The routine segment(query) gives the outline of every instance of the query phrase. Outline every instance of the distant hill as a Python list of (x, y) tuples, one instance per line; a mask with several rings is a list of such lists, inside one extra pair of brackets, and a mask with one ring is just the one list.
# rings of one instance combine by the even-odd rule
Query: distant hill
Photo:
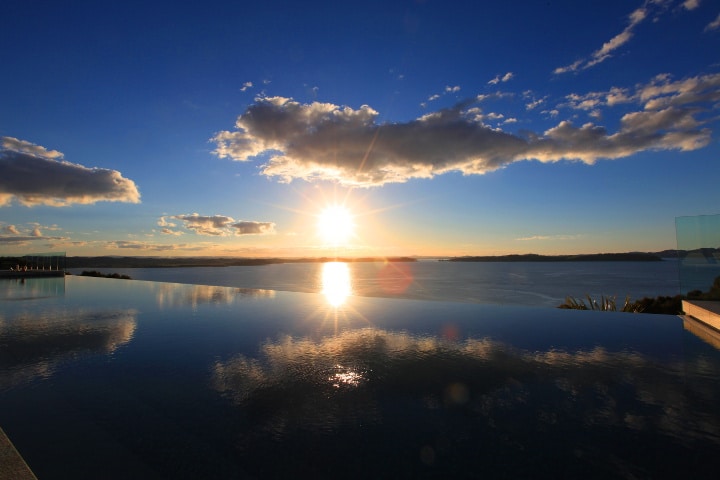
[(345, 262), (371, 262), (378, 261), (401, 262), (415, 262), (416, 258), (408, 257), (397, 257), (383, 258), (373, 257), (351, 258), (338, 257), (298, 258), (249, 258), (217, 257), (128, 257), (103, 256), (99, 257), (66, 257), (66, 268), (165, 268), (188, 267), (216, 267), (239, 266), (257, 266), (286, 263), (317, 263), (334, 261)]
[(447, 259), (446, 261), (457, 262), (562, 262), (617, 261), (662, 261), (662, 257), (652, 253), (631, 252), (627, 253), (610, 253), (567, 255), (558, 255), (518, 254), (495, 256), (477, 256), (455, 257)]
[(692, 258), (694, 259), (703, 258), (706, 262), (715, 264), (720, 263), (720, 248), (700, 248), (693, 250), (682, 250), (678, 252), (679, 258)]
[(675, 249), (671, 250), (664, 250), (659, 252), (655, 252), (655, 256), (656, 254), (662, 258), (678, 258), (678, 253), (679, 251)]
[(452, 257), (444, 260), (458, 262), (529, 262), (602, 261), (660, 261), (664, 259), (674, 259), (690, 257), (704, 257), (710, 261), (720, 261), (720, 248), (702, 248), (693, 250), (666, 250), (655, 252), (598, 253), (594, 254), (560, 255), (518, 254), (492, 256), (474, 256)]
[[(286, 263), (315, 263), (335, 261), (346, 262), (416, 262), (418, 257), (364, 257), (360, 258), (348, 257), (282, 258), (204, 257), (126, 257), (112, 256), (78, 257), (66, 257), (66, 268), (158, 268), (193, 267), (257, 266)], [(550, 262), (631, 261), (661, 261), (662, 259), (701, 256), (711, 260), (716, 259), (720, 260), (720, 248), (703, 248), (694, 250), (666, 250), (655, 252), (602, 253), (592, 254), (558, 255), (518, 254), (491, 256), (468, 256), (443, 258), (439, 261), (464, 262)]]

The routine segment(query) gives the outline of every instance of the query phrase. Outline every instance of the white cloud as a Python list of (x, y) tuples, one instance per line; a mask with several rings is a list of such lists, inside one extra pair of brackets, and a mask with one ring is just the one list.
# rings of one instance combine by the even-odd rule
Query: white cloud
[[(648, 84), (638, 86), (632, 95), (621, 89), (570, 96), (567, 106), (585, 109), (594, 116), (600, 115), (599, 107), (634, 101), (641, 109), (623, 115), (618, 132), (609, 132), (605, 126), (588, 123), (578, 126), (566, 120), (542, 133), (515, 135), (485, 125), (482, 120), (496, 114), (483, 115), (476, 103), (488, 98), (482, 95), (452, 107), (432, 112), (405, 123), (377, 123), (378, 112), (366, 105), (357, 108), (316, 102), (304, 104), (284, 97), (259, 98), (237, 119), (235, 131), (219, 131), (212, 140), (218, 145), (214, 153), (220, 157), (249, 162), (262, 154), (266, 158), (260, 168), (262, 174), (287, 183), (295, 179), (335, 181), (348, 186), (368, 187), (407, 181), (414, 178), (429, 178), (453, 171), (469, 175), (490, 172), (514, 162), (533, 159), (542, 161), (579, 160), (591, 164), (600, 159), (622, 158), (647, 150), (691, 150), (703, 147), (710, 141), (710, 132), (702, 118), (712, 106), (698, 108), (699, 104), (720, 101), (720, 74), (673, 81), (667, 76), (659, 77)], [(558, 111), (550, 109), (547, 114), (555, 116)]]
[(673, 106), (687, 106), (693, 104), (720, 102), (720, 74), (711, 74), (687, 78), (675, 81), (668, 73), (655, 76), (649, 83), (637, 85), (634, 93), (626, 89), (614, 87), (604, 92), (590, 92), (583, 94), (570, 94), (566, 96), (566, 102), (558, 106), (578, 110), (595, 111), (600, 107), (611, 107), (622, 104), (638, 103), (646, 110), (658, 110)]
[(604, 102), (605, 94), (602, 92), (591, 92), (583, 95), (573, 94), (566, 95), (568, 102), (562, 105), (573, 109), (586, 110), (592, 110), (605, 103)]
[(583, 62), (583, 60), (577, 60), (571, 64), (568, 65), (563, 67), (557, 67), (557, 68), (553, 70), (553, 73), (557, 75), (576, 71), (579, 69)]
[(6, 235), (0, 235), (0, 244), (5, 245), (11, 245), (15, 246), (26, 245), (31, 242), (46, 241), (62, 241), (67, 240), (67, 237), (55, 236), (44, 236), (39, 225), (35, 224), (35, 226), (20, 228), (14, 225), (0, 225), (0, 231)]
[(720, 29), (720, 14), (718, 14), (718, 16), (710, 23), (705, 27), (704, 31), (707, 31), (716, 30)]
[(444, 95), (455, 93), (459, 92), (461, 90), (461, 86), (446, 86), (442, 92), (430, 95), (427, 99), (427, 101), (420, 104), (423, 108), (427, 107), (427, 102), (431, 102), (440, 99)]
[(627, 103), (631, 102), (633, 100), (628, 96), (626, 88), (624, 89), (613, 87), (605, 96), (606, 103), (608, 106), (612, 106), (620, 104)]
[(512, 72), (508, 72), (501, 77), (499, 74), (489, 81), (487, 83), (491, 85), (495, 85), (501, 82), (506, 82), (513, 78), (514, 74)]
[(531, 110), (536, 108), (541, 105), (546, 101), (546, 98), (541, 98), (539, 99), (534, 99), (530, 102), (526, 104), (526, 108), (527, 110)]
[(687, 78), (676, 81), (672, 80), (671, 75), (658, 75), (648, 84), (638, 88), (637, 95), (641, 101), (645, 102), (645, 109), (656, 109), (671, 106), (680, 106), (703, 102), (715, 102), (720, 101), (720, 74), (711, 74)]
[(700, 4), (700, 0), (685, 0), (682, 5), (685, 9), (689, 10), (693, 10), (697, 8)]
[(581, 237), (581, 235), (569, 235), (557, 234), (555, 235), (533, 235), (525, 237), (516, 238), (515, 240), (520, 241), (544, 241), (553, 240), (564, 241), (575, 240)]
[(175, 227), (176, 225), (175, 223), (171, 222), (169, 222), (165, 216), (161, 216), (157, 223), (159, 225), (157, 226), (166, 227)]
[(660, 0), (646, 0), (641, 7), (636, 9), (628, 15), (628, 23), (624, 30), (607, 41), (597, 50), (592, 53), (589, 58), (580, 59), (568, 65), (556, 68), (552, 73), (560, 74), (582, 70), (592, 67), (606, 60), (612, 56), (614, 52), (629, 42), (633, 37), (635, 32), (635, 28), (649, 17), (653, 8), (663, 9), (667, 2)]
[(52, 206), (67, 206), (73, 204), (93, 204), (99, 201), (111, 201), (139, 203), (140, 195), (134, 181), (124, 178), (119, 171), (97, 168), (89, 168), (63, 160), (63, 153), (11, 137), (0, 137), (2, 145), (0, 151), (0, 207), (8, 205), (14, 200), (25, 206), (47, 205)]
[(240, 89), (241, 92), (244, 92), (253, 87), (253, 83), (251, 82), (245, 82), (241, 88)]
[(112, 249), (124, 249), (144, 251), (164, 252), (173, 251), (204, 251), (212, 247), (210, 246), (196, 243), (188, 244), (157, 244), (146, 242), (121, 240), (119, 241), (111, 241), (104, 244), (105, 248)]
[(2, 140), (2, 147), (4, 150), (13, 151), (17, 153), (24, 154), (50, 159), (60, 159), (64, 156), (61, 152), (54, 150), (48, 150), (44, 147), (30, 143), (26, 141), (11, 137), (0, 137)]

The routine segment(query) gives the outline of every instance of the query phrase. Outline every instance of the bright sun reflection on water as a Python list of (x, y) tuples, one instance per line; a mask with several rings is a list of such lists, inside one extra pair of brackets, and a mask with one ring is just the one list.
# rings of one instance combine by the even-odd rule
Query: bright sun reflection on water
[(335, 371), (328, 379), (334, 388), (349, 387), (357, 387), (363, 379), (363, 375), (360, 373), (348, 368), (346, 368), (340, 365), (335, 365)]
[(343, 262), (328, 262), (323, 265), (322, 276), (322, 292), (331, 306), (336, 308), (344, 304), (347, 298), (352, 292), (352, 288), (349, 268), (347, 264)]

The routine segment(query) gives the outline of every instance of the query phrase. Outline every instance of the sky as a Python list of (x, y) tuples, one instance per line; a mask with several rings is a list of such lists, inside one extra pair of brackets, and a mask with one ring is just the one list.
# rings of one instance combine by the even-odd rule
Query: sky
[(665, 250), (677, 248), (676, 217), (720, 214), (720, 2), (713, 0), (508, 1), (370, 0), (360, 2), (316, 1), (65, 1), (11, 0), (4, 2), (0, 46), (0, 254), (64, 251), (69, 255), (297, 257), (335, 255), (342, 256), (556, 254)]

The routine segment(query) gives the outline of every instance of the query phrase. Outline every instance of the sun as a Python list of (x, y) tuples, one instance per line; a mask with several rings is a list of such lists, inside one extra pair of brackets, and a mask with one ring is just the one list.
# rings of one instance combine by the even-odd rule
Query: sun
[(327, 244), (337, 246), (347, 244), (349, 240), (353, 237), (355, 229), (354, 217), (347, 208), (339, 205), (332, 205), (324, 209), (318, 216), (318, 224), (317, 222), (318, 233), (323, 242)]

